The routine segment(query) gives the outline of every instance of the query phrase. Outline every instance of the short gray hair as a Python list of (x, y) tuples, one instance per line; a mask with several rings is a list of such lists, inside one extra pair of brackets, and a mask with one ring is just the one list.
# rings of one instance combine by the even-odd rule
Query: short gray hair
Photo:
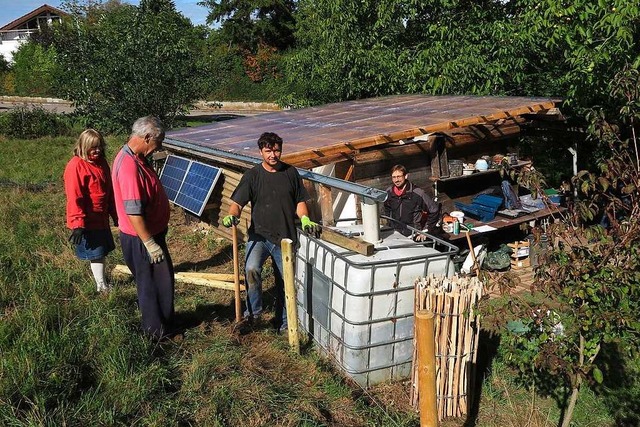
[(149, 135), (152, 139), (162, 141), (165, 135), (165, 129), (163, 124), (161, 120), (154, 116), (146, 116), (137, 119), (134, 123), (132, 127), (132, 132), (131, 136), (137, 136), (143, 138)]

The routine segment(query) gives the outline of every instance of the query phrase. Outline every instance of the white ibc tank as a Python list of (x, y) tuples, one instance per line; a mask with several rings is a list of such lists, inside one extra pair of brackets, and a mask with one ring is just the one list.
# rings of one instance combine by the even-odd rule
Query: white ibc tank
[(455, 272), (451, 256), (457, 252), (457, 247), (441, 241), (431, 241), (418, 244), (396, 232), (380, 233), (383, 239), (372, 256), (367, 257), (318, 239), (301, 234), (299, 248), (297, 252), (295, 280), (296, 284), (299, 319), (303, 328), (308, 332), (331, 359), (361, 386), (366, 387), (386, 380), (406, 378), (410, 375), (413, 352), (414, 298), (414, 285), (417, 278), (429, 275), (450, 276)]

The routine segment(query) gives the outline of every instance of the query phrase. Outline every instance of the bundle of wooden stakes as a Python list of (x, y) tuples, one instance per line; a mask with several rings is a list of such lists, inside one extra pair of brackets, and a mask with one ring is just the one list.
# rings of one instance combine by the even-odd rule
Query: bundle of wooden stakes
[[(436, 389), (437, 395), (438, 419), (464, 416), (468, 411), (472, 403), (471, 394), (473, 388), (479, 331), (479, 320), (474, 310), (483, 294), (483, 284), (477, 277), (465, 278), (457, 277), (449, 278), (433, 276), (416, 280), (416, 310), (429, 310), (435, 314)], [(417, 409), (419, 396), (418, 395), (417, 354), (414, 350), (411, 398), (412, 403)], [(416, 336), (414, 340), (421, 339)]]

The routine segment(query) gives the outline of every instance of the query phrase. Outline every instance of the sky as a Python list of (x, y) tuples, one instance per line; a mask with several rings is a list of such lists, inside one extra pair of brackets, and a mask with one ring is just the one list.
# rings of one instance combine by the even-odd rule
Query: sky
[[(60, 7), (62, 0), (0, 0), (0, 27), (20, 17), (45, 4), (55, 7)], [(177, 10), (190, 19), (194, 25), (205, 24), (208, 9), (197, 5), (199, 0), (174, 0)], [(134, 4), (138, 4), (139, 0), (123, 0), (123, 2)]]

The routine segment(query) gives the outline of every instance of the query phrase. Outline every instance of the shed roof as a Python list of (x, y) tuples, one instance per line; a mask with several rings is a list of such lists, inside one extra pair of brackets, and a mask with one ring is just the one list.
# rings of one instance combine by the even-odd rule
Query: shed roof
[(449, 131), (453, 129), (481, 124), (498, 123), (503, 119), (513, 119), (525, 114), (542, 113), (554, 107), (556, 101), (546, 98), (473, 96), (398, 95), (350, 101), (294, 110), (288, 110), (214, 123), (200, 127), (175, 130), (167, 133), (167, 137), (200, 146), (259, 158), (255, 142), (263, 132), (275, 132), (284, 139), (283, 160), (295, 166), (312, 164), (319, 165), (336, 162), (336, 156), (347, 156), (356, 151), (399, 141), (426, 134)]

